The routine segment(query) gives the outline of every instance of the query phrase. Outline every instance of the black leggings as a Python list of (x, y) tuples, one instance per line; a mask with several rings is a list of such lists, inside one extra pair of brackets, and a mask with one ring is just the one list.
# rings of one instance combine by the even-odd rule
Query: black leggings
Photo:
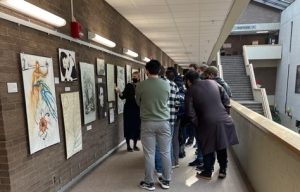
[[(126, 139), (127, 148), (131, 148), (130, 145), (130, 140), (131, 139), (127, 138)], [(134, 146), (132, 147), (138, 147), (136, 146), (137, 144), (137, 139), (132, 139), (134, 143)]]

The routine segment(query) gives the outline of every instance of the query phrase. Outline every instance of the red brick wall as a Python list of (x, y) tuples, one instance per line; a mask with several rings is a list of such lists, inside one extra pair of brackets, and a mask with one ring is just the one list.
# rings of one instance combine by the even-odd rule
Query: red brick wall
[[(106, 62), (122, 66), (129, 65), (136, 67), (142, 67), (130, 61), (113, 56), (103, 52), (74, 43), (22, 26), (0, 19), (0, 191), (12, 191), (33, 192), (56, 191), (117, 145), (123, 140), (122, 116), (118, 116), (117, 123), (111, 125), (107, 125), (107, 119), (91, 123), (94, 129), (87, 131), (85, 125), (82, 129), (83, 139), (83, 150), (68, 160), (66, 158), (64, 131), (62, 116), (60, 96), (66, 86), (71, 87), (71, 91), (80, 91), (80, 81), (71, 84), (61, 83), (55, 86), (58, 110), (60, 135), (61, 142), (57, 144), (30, 155), (28, 138), (22, 77), (20, 65), (20, 52), (53, 58), (54, 70), (54, 76), (59, 77), (58, 54), (58, 48), (62, 48), (75, 51), (76, 55), (77, 66), (79, 61), (95, 64), (97, 58), (104, 58)], [(82, 39), (87, 41), (87, 30), (95, 32), (116, 42), (117, 46), (111, 50), (122, 54), (123, 47), (129, 48), (137, 52), (142, 56), (149, 56), (161, 60), (163, 64), (169, 66), (175, 64), (172, 60), (124, 18), (104, 1), (100, 0), (74, 0), (75, 16), (82, 26), (85, 37)], [(33, 3), (66, 19), (68, 24), (57, 31), (70, 35), (69, 23), (71, 18), (70, 7), (70, 1), (52, 0), (29, 0)], [(7, 94), (6, 82), (18, 82), (19, 93)], [(13, 14), (11, 11), (1, 8), (1, 10)]]

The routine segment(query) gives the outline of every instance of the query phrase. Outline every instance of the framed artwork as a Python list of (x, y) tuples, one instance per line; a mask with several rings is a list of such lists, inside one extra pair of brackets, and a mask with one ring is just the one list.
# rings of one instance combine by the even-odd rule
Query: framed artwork
[(111, 124), (115, 122), (115, 112), (114, 108), (109, 108), (109, 124)]
[(80, 62), (81, 82), (81, 88), (82, 94), (83, 100), (82, 98), (84, 113), (84, 124), (87, 124), (96, 120), (96, 99), (95, 82), (94, 65), (85, 63), (84, 62)]
[(132, 79), (131, 81), (132, 77), (132, 73), (131, 69), (132, 71), (131, 65), (126, 65), (126, 81), (127, 83), (131, 83)]
[(27, 122), (30, 148), (30, 153), (32, 154), (47, 147), (55, 144), (60, 142), (60, 139), (58, 123), (58, 118), (56, 100), (55, 86), (54, 82), (53, 63), (52, 58), (43, 57), (25, 54), (20, 54), (23, 80), (25, 101), (26, 105)]
[(97, 58), (97, 75), (101, 76), (105, 76), (106, 74), (105, 67), (105, 63), (104, 59), (101, 59)]
[[(125, 88), (125, 68), (123, 67), (117, 66), (117, 85), (118, 87), (122, 92)], [(124, 109), (124, 100), (123, 100), (118, 97), (118, 114), (122, 114)]]
[(296, 82), (295, 89), (295, 93), (300, 93), (300, 65), (298, 65), (296, 71)]
[(81, 126), (82, 128), (81, 121), (81, 113), (80, 109), (79, 92), (75, 92), (71, 93), (65, 93), (61, 94), (62, 109), (63, 113), (64, 125), (65, 132), (66, 148), (67, 159), (68, 159), (72, 156), (78, 152), (82, 150), (82, 133)]
[(106, 84), (104, 83), (99, 83), (98, 86), (98, 99), (99, 103), (98, 107), (99, 113), (99, 118), (102, 119), (106, 117), (107, 115), (106, 97)]
[(108, 102), (112, 102), (116, 100), (115, 89), (115, 70), (114, 65), (110, 64), (107, 64), (107, 74), (106, 76), (107, 80), (106, 78), (107, 86), (107, 92)]
[(76, 52), (63, 49), (60, 48), (59, 51), (59, 59), (60, 73), (60, 77), (62, 82), (70, 82), (77, 81), (77, 74), (75, 58), (75, 53)]

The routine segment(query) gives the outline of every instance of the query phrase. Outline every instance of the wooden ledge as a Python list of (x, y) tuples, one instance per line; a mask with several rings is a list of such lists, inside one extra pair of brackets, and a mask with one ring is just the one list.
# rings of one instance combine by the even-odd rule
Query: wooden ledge
[(253, 124), (259, 129), (269, 135), (273, 138), (286, 146), (286, 147), (294, 152), (300, 157), (300, 135), (287, 128), (251, 110), (238, 103), (235, 101), (231, 100), (232, 109), (236, 110), (237, 114), (238, 113), (248, 120)]

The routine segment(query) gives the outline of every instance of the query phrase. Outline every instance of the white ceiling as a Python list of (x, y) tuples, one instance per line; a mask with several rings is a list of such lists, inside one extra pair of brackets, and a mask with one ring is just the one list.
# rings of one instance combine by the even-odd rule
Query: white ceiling
[(222, 29), (224, 23), (230, 10), (234, 0), (105, 0), (119, 12), (159, 47), (177, 63), (180, 64), (194, 63), (199, 64), (207, 61)]

